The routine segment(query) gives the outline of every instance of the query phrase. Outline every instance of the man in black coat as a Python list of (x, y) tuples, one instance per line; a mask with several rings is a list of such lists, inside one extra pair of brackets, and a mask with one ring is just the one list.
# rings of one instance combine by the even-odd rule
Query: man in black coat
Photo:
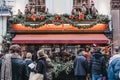
[(1, 74), (0, 79), (3, 80), (28, 80), (27, 72), (26, 67), (27, 67), (23, 60), (22, 59), (20, 55), (21, 55), (21, 47), (20, 46), (15, 44), (16, 45), (12, 45), (9, 49), (9, 53), (3, 56), (0, 60), (0, 74), (1, 72), (0, 76)]

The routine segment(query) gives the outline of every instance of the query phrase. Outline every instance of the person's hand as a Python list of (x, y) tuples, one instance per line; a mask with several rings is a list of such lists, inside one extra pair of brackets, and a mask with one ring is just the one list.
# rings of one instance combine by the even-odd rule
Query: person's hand
[(102, 80), (106, 80), (106, 77), (104, 75)]
[(87, 78), (90, 78), (90, 74), (87, 74)]

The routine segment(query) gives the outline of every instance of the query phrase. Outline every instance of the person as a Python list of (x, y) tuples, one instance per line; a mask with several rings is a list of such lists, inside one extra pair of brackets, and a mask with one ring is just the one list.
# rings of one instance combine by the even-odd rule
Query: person
[(28, 4), (26, 4), (24, 12), (26, 13), (24, 14), (30, 14), (30, 8)]
[(36, 70), (37, 70), (38, 73), (43, 74), (44, 79), (42, 80), (47, 80), (46, 77), (47, 79), (46, 74), (47, 65), (46, 60), (44, 56), (44, 54), (45, 54), (43, 49), (41, 49), (37, 51), (37, 57), (38, 57)]
[(92, 78), (92, 80), (103, 80), (103, 77), (107, 76), (106, 75), (106, 70), (105, 59), (101, 52), (100, 53), (101, 48), (97, 47), (96, 46), (95, 51), (91, 56), (89, 66), (89, 70), (91, 74)]
[(27, 72), (26, 65), (22, 59), (21, 56), (21, 47), (19, 45), (15, 44), (13, 45), (11, 45), (9, 49), (9, 53), (4, 55), (0, 60), (0, 68), (1, 66), (0, 70), (1, 74), (0, 75), (1, 75), (0, 79), (3, 80), (28, 80)]
[(120, 78), (120, 47), (118, 46), (117, 45), (114, 49), (116, 54), (111, 57), (109, 61), (108, 70), (108, 80), (119, 80)]
[(75, 80), (86, 80), (87, 72), (88, 67), (88, 63), (86, 58), (83, 52), (84, 52), (84, 49), (82, 47), (79, 51), (79, 53), (77, 57), (75, 58), (74, 63), (74, 70)]
[(90, 51), (89, 53), (90, 49), (91, 48), (85, 48), (85, 50), (84, 55), (85, 55), (88, 62), (90, 61)]
[(34, 14), (35, 12), (35, 7), (33, 6), (31, 10), (31, 14)]
[(22, 13), (20, 9), (18, 9), (18, 11), (17, 15), (20, 16), (22, 15)]
[(27, 73), (29, 77), (30, 73), (32, 70), (29, 66), (32, 62), (33, 63), (32, 59), (32, 55), (29, 51), (26, 55), (26, 59), (24, 61), (27, 66)]
[(71, 12), (72, 15), (76, 14), (76, 7), (73, 7), (72, 11)]
[(83, 14), (86, 15), (88, 14), (88, 8), (85, 1), (84, 3), (83, 1), (82, 8), (81, 9)]
[(91, 1), (91, 6), (89, 10), (90, 10), (90, 14), (91, 14), (93, 18), (96, 18), (96, 14), (98, 13), (98, 10), (95, 8), (94, 3), (95, 2)]

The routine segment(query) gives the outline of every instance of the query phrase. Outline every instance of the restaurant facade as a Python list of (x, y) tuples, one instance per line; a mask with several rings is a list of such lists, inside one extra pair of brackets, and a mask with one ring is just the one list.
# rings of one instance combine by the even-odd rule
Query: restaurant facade
[[(112, 32), (109, 25), (109, 15), (106, 15), (106, 12), (103, 12), (102, 16), (101, 14), (102, 12), (98, 10), (97, 11), (95, 18), (89, 12), (86, 14), (82, 13), (82, 7), (84, 3), (87, 5), (88, 9), (90, 8), (91, 4), (97, 4), (97, 1), (89, 0), (73, 0), (67, 1), (60, 0), (62, 1), (48, 0), (27, 0), (29, 1), (25, 2), (24, 11), (22, 11), (23, 9), (17, 8), (20, 9), (22, 13), (22, 14), (17, 13), (17, 15), (13, 18), (12, 19), (10, 18), (11, 23), (12, 22), (11, 28), (9, 31), (9, 32), (12, 36), (12, 43), (15, 44), (19, 44), (21, 45), (23, 50), (32, 52), (35, 51), (40, 50), (38, 49), (43, 48), (50, 53), (54, 47), (59, 53), (62, 48), (65, 48), (67, 52), (68, 51), (70, 50), (73, 52), (71, 53), (76, 53), (78, 49), (82, 47), (87, 48), (89, 48), (94, 44), (98, 45), (103, 47), (109, 45), (112, 41)], [(31, 11), (26, 13), (25, 10), (28, 9)], [(59, 5), (62, 4), (63, 4), (64, 1), (64, 6)], [(97, 5), (96, 7), (99, 9), (99, 8)]]

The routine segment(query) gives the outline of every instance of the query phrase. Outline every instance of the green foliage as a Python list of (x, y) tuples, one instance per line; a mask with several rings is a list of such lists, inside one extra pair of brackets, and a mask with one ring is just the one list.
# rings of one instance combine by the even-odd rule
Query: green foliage
[(97, 15), (97, 22), (100, 23), (105, 23), (109, 22), (108, 16), (102, 15)]
[(55, 74), (55, 78), (59, 77), (60, 74), (63, 73), (66, 75), (72, 74), (71, 73), (71, 72), (73, 69), (73, 61), (69, 61), (65, 63), (63, 62), (53, 62), (54, 65), (53, 72)]
[(3, 36), (2, 49), (2, 53), (7, 53), (8, 51), (9, 46), (13, 43), (11, 43), (11, 38), (10, 34), (5, 34), (7, 35)]
[[(69, 18), (69, 16), (72, 16), (67, 14), (60, 15), (56, 14), (52, 15), (52, 14), (39, 13), (37, 14), (36, 15), (36, 19), (37, 17), (36, 21), (32, 20), (31, 16), (29, 19), (27, 17), (32, 15), (33, 14), (23, 15), (17, 16), (10, 20), (12, 22), (16, 24), (17, 23), (18, 24), (22, 24), (26, 26), (27, 27), (37, 28), (42, 26), (46, 24), (52, 24), (58, 25), (63, 24), (60, 22), (63, 22), (65, 24), (70, 24), (75, 27), (82, 28), (91, 28), (92, 26), (97, 24), (98, 23), (103, 23), (107, 24), (109, 21), (108, 16), (106, 15), (96, 15), (96, 19), (94, 19), (94, 22), (91, 22), (92, 16), (90, 14), (86, 15), (85, 14), (85, 19), (84, 20), (89, 20), (90, 23), (91, 21), (90, 25), (87, 25), (83, 26), (79, 25), (83, 20), (81, 20), (77, 17), (79, 17), (79, 14), (72, 15), (74, 16), (73, 20), (72, 18)], [(45, 17), (44, 18), (42, 21), (40, 18), (41, 15)], [(59, 16), (59, 19), (56, 21), (56, 15), (57, 16)], [(52, 22), (55, 21), (57, 22), (53, 22), (55, 23)]]

